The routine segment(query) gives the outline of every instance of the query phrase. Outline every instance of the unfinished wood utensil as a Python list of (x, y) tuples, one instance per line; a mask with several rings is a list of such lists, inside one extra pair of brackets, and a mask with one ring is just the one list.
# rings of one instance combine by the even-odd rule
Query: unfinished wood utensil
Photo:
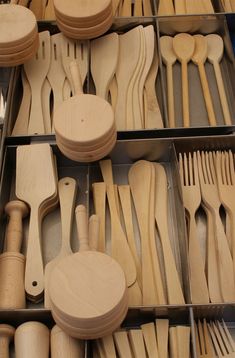
[(171, 0), (159, 0), (159, 2), (157, 14), (158, 16), (173, 15), (175, 14), (175, 10), (174, 8), (173, 1)]
[(115, 16), (119, 6), (120, 0), (112, 0), (113, 15)]
[(222, 318), (222, 325), (228, 339), (233, 350), (234, 352), (235, 350), (235, 345), (234, 340), (226, 325), (224, 320)]
[(44, 287), (44, 280), (43, 265), (41, 249), (41, 229), (39, 223), (39, 211), (42, 204), (56, 193), (56, 189), (54, 163), (52, 160), (51, 149), (49, 144), (44, 144), (38, 144), (19, 146), (17, 149), (16, 172), (16, 196), (29, 204), (31, 210), (26, 259), (25, 280), (25, 289), (27, 294), (31, 297), (39, 298), (42, 295)]
[(45, 270), (45, 288), (44, 301), (44, 305), (48, 310), (50, 307), (50, 298), (48, 292), (49, 288), (48, 287), (49, 283), (50, 275), (55, 266), (59, 263), (61, 259), (67, 256), (72, 254), (70, 242), (74, 211), (76, 195), (77, 191), (77, 185), (75, 179), (68, 177), (63, 177), (58, 183), (59, 199), (60, 203), (61, 221), (61, 246), (59, 254), (46, 265)]
[(112, 79), (116, 70), (117, 65), (118, 61), (119, 47), (119, 38), (117, 33), (112, 33), (94, 40), (91, 43), (91, 72), (94, 82), (95, 82), (96, 94), (97, 95), (107, 100), (108, 98), (108, 90)]
[(189, 0), (191, 1), (185, 1), (185, 4), (186, 14), (201, 14), (205, 13), (203, 2), (199, 2), (194, 0)]
[[(185, 0), (174, 0), (175, 12), (176, 15), (182, 14), (186, 14), (186, 4)], [(189, 0), (191, 1), (193, 0)]]
[(42, 109), (44, 125), (45, 130), (45, 134), (51, 134), (52, 130), (51, 113), (51, 107), (50, 98), (52, 89), (49, 81), (46, 77), (42, 86), (41, 94), (42, 100)]
[(229, 108), (226, 94), (222, 75), (221, 71), (220, 66), (219, 64), (223, 56), (224, 46), (223, 40), (219, 35), (215, 34), (210, 34), (205, 37), (207, 42), (207, 57), (208, 59), (212, 64), (214, 68), (217, 84), (218, 89), (220, 97), (221, 106), (223, 111), (224, 121), (226, 125), (231, 125), (232, 123)]
[(28, 81), (25, 74), (24, 70), (22, 68), (21, 73), (21, 77), (23, 89), (23, 93), (21, 102), (18, 114), (13, 128), (12, 135), (23, 135), (27, 134), (28, 130), (28, 125), (30, 109), (31, 99), (31, 89)]
[(149, 357), (153, 357), (157, 358), (160, 357), (158, 353), (157, 342), (154, 323), (147, 323), (140, 326), (143, 333), (143, 336), (147, 352), (148, 356)]
[(194, 327), (195, 327), (196, 342), (197, 352), (199, 355), (199, 357), (204, 358), (208, 357), (209, 358), (214, 356), (214, 351), (213, 349), (211, 340), (207, 325), (207, 323), (205, 319), (203, 319), (203, 325), (200, 320), (198, 320), (198, 324), (195, 323)]
[(139, 161), (131, 166), (128, 174), (128, 178), (131, 191), (137, 216), (141, 239), (142, 270), (142, 285), (143, 305), (154, 305), (158, 303), (158, 296), (155, 284), (152, 262), (152, 258), (150, 246), (149, 233), (149, 207), (151, 179), (151, 165), (146, 161)]
[(33, 321), (29, 321), (18, 326), (15, 332), (15, 353), (17, 358), (49, 358), (49, 347), (50, 333), (48, 327), (43, 324), (39, 322)]
[(102, 182), (98, 182), (100, 183), (93, 183), (92, 186), (93, 194), (93, 198), (95, 210), (96, 215), (98, 215), (100, 222), (99, 231), (99, 235), (98, 246), (97, 250), (101, 252), (106, 252), (105, 245), (106, 238), (105, 233), (105, 223), (106, 203), (106, 184)]
[(231, 8), (232, 6), (232, 11), (235, 12), (235, 1), (234, 0), (230, 0)]
[(1, 356), (3, 358), (9, 358), (9, 345), (14, 336), (15, 330), (15, 328), (14, 327), (7, 324), (0, 324), (0, 338)]
[(169, 330), (169, 344), (170, 356), (175, 358), (178, 357), (179, 357), (178, 352), (177, 335), (176, 327), (170, 327)]
[(124, 34), (119, 36), (119, 58), (118, 65), (116, 71), (116, 78), (118, 87), (118, 91), (117, 100), (115, 111), (115, 119), (117, 130), (126, 130), (126, 102), (128, 87), (138, 62), (138, 56), (140, 49), (140, 32), (141, 26), (138, 26), (133, 29), (129, 31)]
[(182, 80), (182, 94), (183, 116), (183, 121), (184, 127), (189, 127), (190, 125), (189, 99), (188, 81), (188, 77), (187, 64), (191, 59), (193, 55), (195, 46), (195, 42), (194, 37), (186, 33), (181, 33), (176, 35), (173, 39), (173, 48), (175, 53), (178, 60), (181, 64)]
[(121, 16), (131, 17), (132, 15), (132, 4), (131, 0), (123, 0), (123, 3), (121, 7)]
[(156, 331), (157, 341), (158, 351), (159, 357), (164, 358), (168, 358), (168, 340), (169, 324), (169, 320), (167, 319), (156, 319), (155, 323), (156, 327)]
[(73, 338), (68, 335), (57, 325), (56, 325), (52, 328), (51, 333), (50, 343), (51, 347), (51, 358), (82, 358), (84, 355), (84, 342), (80, 340)]
[(154, 163), (155, 173), (156, 173), (155, 186), (156, 193), (155, 206), (155, 218), (162, 246), (166, 279), (168, 303), (171, 304), (184, 304), (185, 302), (181, 285), (178, 272), (176, 266), (175, 258), (173, 254), (169, 234), (167, 217), (168, 219), (168, 197), (167, 186), (168, 188), (166, 173), (164, 167), (158, 163)]
[(54, 20), (56, 19), (55, 14), (53, 0), (48, 0), (47, 3), (45, 10), (45, 12), (44, 19), (47, 20)]
[(211, 0), (202, 0), (202, 3), (206, 12), (212, 14), (215, 12), (212, 4)]
[(114, 338), (117, 350), (120, 357), (121, 358), (132, 358), (132, 355), (130, 345), (128, 338), (127, 332), (125, 331), (114, 332)]
[(205, 102), (208, 116), (209, 123), (212, 127), (216, 125), (216, 119), (213, 107), (212, 99), (211, 96), (208, 82), (205, 70), (204, 64), (207, 58), (207, 42), (206, 38), (202, 35), (194, 35), (193, 37), (195, 41), (195, 45), (194, 52), (192, 57), (192, 61), (198, 66), (201, 83)]
[(44, 31), (39, 34), (40, 42), (39, 49), (35, 57), (28, 61), (24, 65), (24, 69), (31, 88), (32, 96), (28, 129), (28, 134), (44, 134), (45, 130), (42, 110), (41, 93), (42, 87), (48, 71), (50, 63), (50, 35), (49, 31)]
[(177, 346), (178, 356), (184, 358), (189, 358), (190, 356), (190, 327), (184, 326), (179, 326), (179, 324), (176, 328), (177, 342)]
[(128, 331), (129, 337), (129, 338), (133, 353), (135, 358), (147, 358), (144, 341), (142, 331), (141, 329), (132, 329)]
[(153, 16), (152, 8), (151, 5), (151, 1), (149, 0), (143, 0), (142, 4), (143, 8), (143, 16)]
[(175, 125), (174, 94), (173, 68), (173, 66), (175, 63), (177, 58), (173, 49), (173, 38), (170, 36), (161, 36), (160, 39), (161, 55), (163, 59), (163, 61), (166, 66), (167, 88), (167, 97), (168, 113), (169, 127), (173, 128), (177, 125)]
[(30, 3), (29, 8), (34, 14), (37, 20), (38, 21), (43, 19), (43, 11), (42, 0), (31, 0)]
[(106, 357), (112, 358), (116, 358), (116, 353), (115, 349), (114, 340), (112, 335), (108, 335), (110, 336), (103, 337), (101, 340), (104, 351)]

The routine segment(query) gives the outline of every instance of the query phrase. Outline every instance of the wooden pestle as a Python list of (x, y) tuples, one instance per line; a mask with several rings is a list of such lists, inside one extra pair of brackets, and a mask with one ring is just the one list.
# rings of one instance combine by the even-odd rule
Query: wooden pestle
[(49, 343), (50, 333), (48, 328), (43, 324), (39, 322), (34, 321), (30, 321), (20, 325), (15, 332), (15, 354), (16, 358), (49, 358)]
[(84, 341), (76, 339), (70, 336), (63, 331), (59, 326), (56, 325), (52, 328), (51, 333), (51, 358), (77, 358), (84, 357)]
[(5, 324), (0, 324), (0, 358), (9, 358), (9, 346), (10, 342), (13, 337), (15, 332), (15, 328), (9, 325)]
[(25, 299), (24, 278), (25, 262), (25, 257), (20, 252), (22, 241), (23, 231), (22, 224), (22, 220), (28, 213), (28, 206), (22, 201), (16, 200), (8, 203), (5, 207), (5, 211), (10, 217), (6, 233), (6, 252), (0, 255), (0, 309), (18, 309), (25, 308), (26, 304)]

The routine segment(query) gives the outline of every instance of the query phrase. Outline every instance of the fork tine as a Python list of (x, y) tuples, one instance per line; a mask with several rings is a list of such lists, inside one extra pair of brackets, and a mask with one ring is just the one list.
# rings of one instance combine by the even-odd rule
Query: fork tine
[(209, 183), (210, 184), (215, 184), (214, 180), (213, 171), (213, 159), (211, 155), (210, 156), (211, 152), (207, 152), (205, 153), (206, 161), (206, 166), (208, 175)]
[(231, 181), (232, 185), (235, 185), (235, 171), (233, 158), (233, 154), (231, 150), (229, 150), (229, 163), (231, 175)]
[(212, 328), (210, 325), (211, 324), (207, 324), (212, 340), (216, 355), (221, 355), (221, 351), (217, 341), (216, 337)]
[(222, 320), (223, 327), (227, 336), (231, 346), (232, 346), (234, 352), (235, 350), (235, 343), (225, 323), (223, 319)]
[(193, 166), (194, 178), (194, 182), (196, 186), (199, 186), (199, 180), (198, 165), (197, 161), (196, 152), (193, 152)]
[(210, 175), (209, 166), (207, 152), (202, 151), (201, 155), (202, 163), (202, 168), (204, 173), (205, 181), (206, 184), (210, 184), (211, 182), (211, 177)]
[(206, 354), (205, 342), (204, 339), (205, 337), (204, 336), (202, 324), (200, 320), (198, 320), (198, 329), (200, 344), (201, 350), (201, 354), (204, 355)]
[(213, 354), (212, 344), (208, 330), (206, 319), (204, 317), (203, 322), (203, 326), (205, 342), (206, 350), (206, 352), (211, 358)]
[(183, 162), (184, 175), (185, 185), (188, 186), (189, 184), (189, 177), (188, 168), (187, 157), (186, 153), (184, 153)]
[(223, 355), (227, 355), (228, 352), (225, 345), (223, 340), (222, 339), (221, 335), (217, 327), (213, 321), (212, 324), (211, 322), (212, 326), (212, 327), (216, 336), (218, 343), (220, 347), (221, 351)]
[(221, 152), (220, 155), (220, 162), (221, 170), (222, 184), (226, 184), (226, 178), (225, 163), (225, 157), (224, 152)]
[(196, 344), (196, 348), (197, 356), (201, 356), (201, 352), (200, 347), (199, 338), (197, 326), (196, 322), (194, 320), (194, 328), (195, 334)]
[(206, 183), (204, 172), (204, 170), (202, 166), (202, 160), (200, 151), (197, 151), (197, 159), (198, 167), (199, 181), (202, 183)]
[(224, 154), (225, 159), (225, 163), (226, 179), (227, 179), (226, 182), (227, 185), (231, 185), (232, 184), (231, 181), (231, 175), (229, 163), (229, 155), (228, 151), (225, 151)]
[(218, 329), (225, 345), (229, 353), (233, 352), (232, 347), (225, 332), (225, 331), (219, 321), (218, 320), (216, 321), (217, 327)]
[(194, 179), (193, 170), (192, 156), (191, 151), (188, 156), (188, 164), (189, 180), (189, 185), (194, 185), (195, 183)]
[(184, 175), (183, 164), (183, 160), (182, 155), (183, 154), (179, 153), (179, 171), (181, 183), (182, 187), (184, 184)]

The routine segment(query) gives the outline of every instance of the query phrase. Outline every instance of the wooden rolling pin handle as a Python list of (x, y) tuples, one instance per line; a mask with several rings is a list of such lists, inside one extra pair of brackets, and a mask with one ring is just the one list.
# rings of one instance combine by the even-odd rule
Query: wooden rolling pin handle
[(22, 223), (22, 219), (28, 215), (29, 211), (28, 207), (27, 206), (23, 201), (16, 200), (8, 203), (5, 207), (5, 211), (9, 216), (10, 217), (6, 233), (6, 251), (9, 252), (20, 252), (22, 242), (23, 230)]
[(92, 215), (89, 219), (89, 246), (92, 251), (97, 251), (98, 247), (99, 237), (99, 216), (97, 215)]
[(5, 324), (0, 324), (0, 358), (9, 358), (9, 346), (10, 342), (13, 337), (15, 332), (15, 328), (9, 325)]
[(75, 60), (71, 62), (69, 68), (70, 66), (70, 70), (73, 84), (75, 91), (75, 95), (79, 95), (83, 94), (83, 90), (81, 76), (79, 69), (79, 66), (77, 61)]
[(78, 205), (75, 211), (77, 228), (79, 241), (79, 251), (86, 251), (90, 250), (88, 242), (88, 223), (86, 207), (83, 205)]

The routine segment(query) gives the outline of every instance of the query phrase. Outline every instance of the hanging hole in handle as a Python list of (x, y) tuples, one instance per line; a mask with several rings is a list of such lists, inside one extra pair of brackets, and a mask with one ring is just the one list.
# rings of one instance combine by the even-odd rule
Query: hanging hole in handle
[(32, 286), (36, 287), (38, 283), (36, 282), (38, 281), (33, 281), (32, 284)]

